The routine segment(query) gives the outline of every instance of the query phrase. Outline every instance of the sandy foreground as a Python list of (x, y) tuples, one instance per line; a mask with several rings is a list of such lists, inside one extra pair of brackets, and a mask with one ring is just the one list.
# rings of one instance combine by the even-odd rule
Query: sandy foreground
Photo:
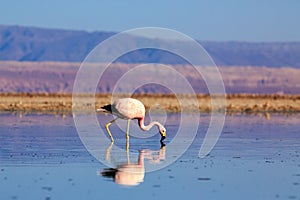
[[(81, 95), (78, 97), (76, 102), (72, 102), (72, 94), (45, 94), (17, 93), (0, 93), (0, 111), (21, 112), (63, 113), (72, 113), (72, 104), (74, 109), (81, 111), (90, 111), (102, 106), (110, 103), (112, 99), (112, 96), (108, 94), (100, 94), (95, 97), (95, 108), (91, 107), (92, 105), (87, 99), (94, 98), (86, 95)], [(272, 113), (276, 112), (287, 113), (300, 112), (300, 95), (265, 95), (243, 94), (226, 95), (226, 102), (225, 106), (222, 106), (222, 101), (217, 97), (216, 105), (214, 108), (215, 111), (224, 111), (224, 107), (226, 107), (226, 113)], [(211, 98), (209, 95), (197, 95), (197, 97), (186, 95), (174, 95), (144, 94), (132, 96), (140, 100), (144, 103), (147, 111), (156, 112), (165, 111), (163, 112), (199, 111), (208, 113), (212, 111)]]

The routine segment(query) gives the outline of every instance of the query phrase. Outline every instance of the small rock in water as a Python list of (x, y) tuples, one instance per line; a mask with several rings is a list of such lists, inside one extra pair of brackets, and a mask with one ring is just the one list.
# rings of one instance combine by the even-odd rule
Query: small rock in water
[(296, 174), (293, 176), (300, 176), (300, 174)]
[(50, 192), (51, 190), (52, 192), (52, 187), (47, 186), (43, 186), (42, 189), (42, 190), (46, 190)]
[(13, 196), (11, 197), (13, 200), (17, 200), (18, 198), (18, 196)]
[(205, 177), (199, 177), (198, 180), (201, 181), (207, 181), (211, 180), (211, 178)]
[(236, 159), (240, 159), (242, 157), (239, 156), (235, 156), (232, 158)]

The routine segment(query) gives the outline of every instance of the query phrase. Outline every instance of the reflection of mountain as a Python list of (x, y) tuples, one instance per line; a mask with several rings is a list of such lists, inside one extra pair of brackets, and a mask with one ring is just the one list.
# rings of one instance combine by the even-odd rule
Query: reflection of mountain
[[(108, 32), (93, 32), (91, 33), (83, 31), (63, 30), (13, 26), (0, 26), (0, 60), (36, 61), (82, 61), (85, 57), (98, 43), (111, 36), (116, 33)], [(235, 65), (246, 65), (259, 66), (278, 67), (283, 66), (300, 67), (300, 42), (279, 42), (259, 43), (237, 42), (205, 42), (200, 42), (212, 57), (218, 65), (228, 66)], [(133, 63), (150, 62), (176, 64), (183, 64), (183, 60), (169, 53), (164, 52), (151, 49), (140, 51), (134, 52), (127, 56), (122, 57), (119, 61), (125, 63)], [(169, 46), (173, 44), (166, 41), (152, 39), (148, 39), (148, 43), (162, 42)], [(135, 37), (130, 37), (133, 47), (139, 42), (141, 38)], [(188, 44), (182, 43), (183, 46)]]
[[(54, 62), (0, 62), (0, 92), (61, 92), (68, 93), (72, 92), (73, 83), (80, 63)], [(227, 93), (281, 93), (300, 94), (300, 89), (299, 79), (300, 75), (300, 69), (290, 68), (283, 68), (247, 67), (235, 66), (237, 67), (220, 67), (220, 71), (223, 77), (225, 88)], [(133, 64), (114, 64), (106, 72), (100, 82), (97, 92), (104, 93), (108, 93), (112, 91), (116, 82), (121, 76), (125, 72), (134, 66)], [(182, 65), (177, 65), (173, 67), (187, 78), (193, 87), (198, 92), (207, 92), (205, 84), (197, 74), (189, 67)], [(148, 85), (139, 89), (138, 92), (159, 93), (170, 92), (166, 88), (156, 85), (151, 87)], [(136, 77), (136, 79), (143, 79), (143, 77)], [(173, 77), (171, 81), (176, 81)]]

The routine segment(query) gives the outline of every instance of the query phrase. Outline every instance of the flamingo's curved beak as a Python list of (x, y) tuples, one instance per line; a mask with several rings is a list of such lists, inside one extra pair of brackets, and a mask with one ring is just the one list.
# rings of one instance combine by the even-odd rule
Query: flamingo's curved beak
[(167, 137), (165, 136), (161, 136), (161, 138), (160, 142), (161, 142)]

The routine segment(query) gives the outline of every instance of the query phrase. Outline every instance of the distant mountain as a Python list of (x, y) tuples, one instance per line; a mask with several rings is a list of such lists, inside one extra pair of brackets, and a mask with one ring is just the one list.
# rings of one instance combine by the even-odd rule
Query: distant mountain
[(82, 31), (75, 31), (51, 29), (35, 28), (30, 27), (8, 26), (0, 26), (0, 60), (34, 61), (82, 61), (85, 57), (98, 43), (111, 36), (114, 33), (102, 32), (98, 32), (90, 33)]
[[(89, 52), (100, 42), (115, 34), (114, 32), (90, 32), (69, 30), (51, 29), (29, 27), (11, 26), (0, 26), (0, 60), (31, 61), (59, 61), (78, 62), (82, 61)], [(239, 42), (214, 42), (202, 41), (200, 42), (218, 65), (227, 66), (257, 66), (278, 67), (287, 66), (296, 68), (300, 68), (300, 42), (275, 42), (261, 43)], [(118, 59), (118, 62), (129, 63), (150, 62), (174, 64), (185, 64), (184, 60), (170, 53), (152, 49), (148, 49), (131, 53)], [(141, 39), (133, 36), (131, 40), (134, 46)], [(146, 39), (150, 42), (157, 42), (157, 39)], [(167, 44), (169, 41), (162, 41)]]

